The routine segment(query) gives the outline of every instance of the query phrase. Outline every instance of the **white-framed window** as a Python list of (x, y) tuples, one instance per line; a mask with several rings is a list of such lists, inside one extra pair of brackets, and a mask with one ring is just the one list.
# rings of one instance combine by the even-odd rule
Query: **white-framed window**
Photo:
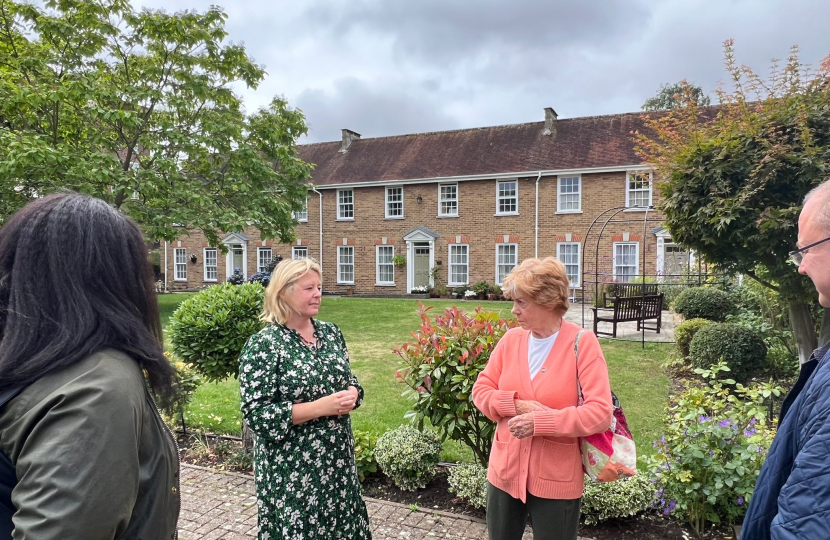
[(342, 220), (354, 220), (354, 192), (351, 188), (346, 190), (337, 190), (338, 198), (338, 204), (337, 219)]
[(581, 176), (569, 176), (567, 177), (558, 177), (557, 184), (557, 212), (564, 213), (575, 212), (573, 213), (581, 212)]
[(269, 247), (257, 247), (257, 272), (267, 272), (268, 265), (269, 265), (272, 259), (273, 255), (272, 249)]
[(403, 186), (397, 187), (387, 187), (385, 191), (386, 195), (385, 210), (385, 217), (388, 219), (401, 219), (404, 217)]
[(496, 244), (496, 272), (495, 276), (497, 285), (502, 285), (506, 277), (517, 264), (518, 245), (514, 243), (505, 243), (501, 244)]
[(614, 254), (614, 261), (613, 276), (616, 281), (623, 282), (629, 282), (634, 281), (638, 274), (639, 260), (639, 243), (633, 242), (619, 242), (613, 244)]
[(187, 281), (187, 257), (185, 248), (174, 248), (174, 281)]
[(354, 284), (354, 246), (338, 246), (337, 259), (337, 266), (338, 270), (337, 275), (337, 282), (343, 284)]
[(580, 287), (581, 276), (580, 243), (576, 242), (559, 242), (557, 245), (557, 259), (564, 264), (569, 281), (571, 287)]
[(308, 246), (292, 246), (292, 259), (295, 260), (301, 259), (308, 258)]
[(439, 184), (438, 189), (439, 189), (438, 216), (458, 216), (458, 184)]
[(652, 190), (651, 173), (647, 171), (628, 171), (626, 181), (626, 207), (640, 207), (644, 208), (652, 205)]
[(513, 215), (518, 214), (518, 180), (498, 180), (497, 185), (496, 210), (496, 215)]
[(455, 286), (465, 285), (469, 283), (469, 246), (466, 244), (449, 244), (449, 251), (448, 285)]
[(204, 248), (203, 254), (204, 268), (204, 281), (218, 281), (218, 250), (215, 248)]
[(303, 203), (303, 206), (301, 210), (293, 212), (293, 217), (296, 221), (301, 222), (308, 222), (308, 201), (307, 196)]
[(388, 245), (378, 245), (376, 248), (376, 283), (379, 285), (394, 285), (394, 266), (392, 260), (394, 256), (394, 246)]

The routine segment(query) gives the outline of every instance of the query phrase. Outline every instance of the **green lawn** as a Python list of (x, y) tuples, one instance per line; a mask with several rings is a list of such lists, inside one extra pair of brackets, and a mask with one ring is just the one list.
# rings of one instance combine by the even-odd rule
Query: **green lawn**
[[(337, 324), (342, 330), (349, 346), (352, 366), (366, 392), (365, 404), (352, 414), (355, 429), (380, 433), (405, 423), (403, 416), (407, 409), (407, 402), (401, 395), (404, 388), (393, 376), (400, 363), (392, 348), (409, 339), (411, 331), (417, 330), (420, 321), (416, 313), (417, 300), (347, 298), (325, 296), (319, 318)], [(667, 345), (648, 345), (643, 351), (640, 344), (603, 340), (602, 345), (608, 361), (612, 387), (620, 399), (641, 453), (651, 453), (651, 441), (659, 436), (663, 409), (668, 391), (668, 380), (660, 366), (669, 350)], [(238, 434), (241, 426), (238, 384), (232, 379), (221, 383), (204, 384), (200, 387), (186, 415), (187, 425), (225, 434)], [(163, 324), (177, 305), (189, 294), (159, 295)], [(471, 453), (457, 445), (447, 444), (442, 459), (451, 460), (471, 460)], [(510, 302), (485, 302), (485, 308), (509, 317)], [(433, 314), (457, 303), (446, 300), (428, 300), (423, 303), (433, 307)], [(459, 302), (462, 307), (473, 308), (478, 304), (471, 302)]]

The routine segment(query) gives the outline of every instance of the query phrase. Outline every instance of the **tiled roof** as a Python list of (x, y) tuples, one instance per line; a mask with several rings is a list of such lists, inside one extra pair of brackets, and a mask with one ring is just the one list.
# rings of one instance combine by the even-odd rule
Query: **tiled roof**
[(556, 120), (554, 135), (543, 135), (544, 122), (531, 123), (353, 140), (346, 152), (340, 152), (341, 141), (300, 145), (298, 149), (303, 160), (316, 164), (312, 182), (319, 186), (359, 182), (374, 182), (551, 170), (564, 170), (636, 165), (642, 161), (635, 155), (631, 132), (645, 129), (641, 113), (624, 114)]

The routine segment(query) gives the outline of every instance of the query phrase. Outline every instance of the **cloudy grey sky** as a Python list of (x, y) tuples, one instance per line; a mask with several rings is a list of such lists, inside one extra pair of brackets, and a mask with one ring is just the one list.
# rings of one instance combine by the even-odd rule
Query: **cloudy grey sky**
[(311, 131), (305, 142), (339, 140), (341, 128), (349, 128), (368, 137), (527, 122), (543, 120), (543, 107), (554, 107), (561, 119), (635, 111), (665, 83), (688, 79), (712, 94), (720, 81), (728, 81), (723, 66), (723, 40), (735, 38), (738, 62), (766, 74), (772, 58), (786, 59), (791, 45), (799, 45), (803, 62), (816, 65), (830, 53), (830, 3), (826, 0), (620, 0), (616, 1), (538, 0), (410, 0), (268, 0), (134, 0), (134, 5), (176, 11), (193, 8), (201, 11), (218, 2), (228, 14), (229, 41), (244, 43), (250, 55), (267, 69), (268, 76), (256, 91), (238, 87), (250, 112), (280, 94), (305, 113)]

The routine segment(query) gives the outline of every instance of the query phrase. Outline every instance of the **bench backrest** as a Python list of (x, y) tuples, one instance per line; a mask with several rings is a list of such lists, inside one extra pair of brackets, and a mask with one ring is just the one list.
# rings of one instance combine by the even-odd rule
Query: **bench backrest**
[(639, 298), (629, 297), (617, 297), (614, 301), (614, 318), (617, 320), (635, 320), (640, 317), (641, 309), (640, 305), (638, 303)]
[(608, 290), (608, 295), (618, 297), (627, 297), (649, 295), (658, 295), (658, 284), (628, 283), (617, 283), (615, 284), (610, 284)]
[(649, 295), (638, 297), (633, 297), (633, 299), (641, 310), (643, 319), (658, 317), (662, 309), (663, 297), (662, 293), (658, 295)]

